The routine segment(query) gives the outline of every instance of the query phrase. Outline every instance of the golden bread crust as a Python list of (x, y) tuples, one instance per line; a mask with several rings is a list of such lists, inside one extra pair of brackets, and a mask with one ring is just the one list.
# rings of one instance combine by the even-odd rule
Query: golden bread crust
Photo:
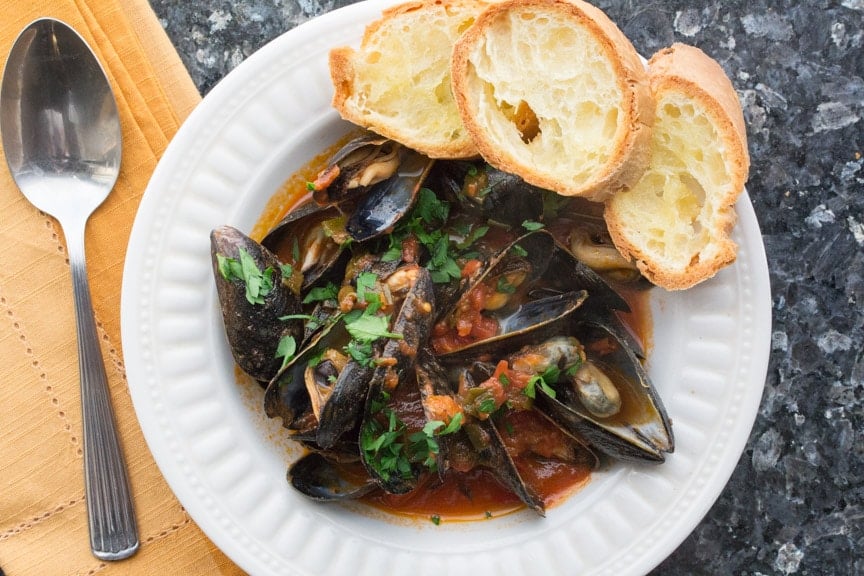
[[(629, 41), (615, 24), (600, 9), (580, 0), (505, 0), (486, 9), (455, 44), (451, 66), (454, 94), (459, 111), (481, 154), (489, 163), (502, 170), (517, 174), (529, 183), (570, 196), (580, 196), (599, 201), (636, 182), (647, 165), (654, 106), (643, 62)], [(519, 19), (508, 20), (514, 13), (528, 17), (547, 17), (557, 26), (559, 22), (585, 31), (607, 65), (611, 67), (620, 101), (614, 103), (622, 117), (614, 136), (609, 155), (587, 178), (575, 182), (572, 172), (579, 169), (566, 165), (558, 169), (552, 165), (560, 164), (560, 158), (540, 158), (534, 145), (510, 149), (496, 134), (487, 117), (480, 113), (481, 101), (497, 88), (492, 81), (477, 81), (476, 65), (489, 34), (506, 34), (506, 28)], [(526, 101), (536, 96), (532, 77), (526, 77), (519, 97)], [(580, 133), (554, 134), (551, 128), (548, 134), (541, 132), (537, 138), (580, 139)], [(555, 73), (555, 63), (549, 63), (549, 69), (536, 70), (536, 77)], [(553, 125), (559, 118), (548, 118)], [(569, 143), (563, 142), (562, 146), (565, 150)]]
[[(737, 246), (730, 236), (736, 220), (734, 205), (744, 188), (749, 168), (749, 159), (743, 115), (734, 87), (719, 64), (697, 48), (680, 43), (656, 53), (649, 62), (650, 85), (658, 107), (656, 133), (667, 135), (681, 156), (671, 161), (662, 144), (652, 143), (652, 161), (639, 183), (606, 201), (604, 213), (608, 229), (615, 245), (624, 256), (634, 260), (641, 271), (652, 283), (669, 290), (686, 289), (711, 277), (736, 259)], [(685, 220), (667, 200), (658, 201), (661, 191), (650, 188), (677, 169), (678, 173), (673, 183), (692, 182), (693, 197), (701, 200), (700, 212), (693, 219), (692, 238), (702, 238), (698, 243), (678, 242), (678, 246), (662, 246), (646, 228), (657, 223), (650, 213), (668, 209), (678, 220), (668, 222), (670, 230)], [(711, 141), (697, 143), (699, 148), (687, 149), (689, 133), (675, 132), (703, 118), (710, 124)], [(663, 115), (667, 104), (694, 113), (694, 122), (676, 125), (674, 114), (668, 122)], [(718, 178), (707, 178), (702, 167), (711, 162), (710, 154), (717, 156), (716, 165), (722, 164), (724, 177), (718, 186)], [(682, 162), (687, 169), (679, 169)]]
[[(462, 29), (466, 28), (486, 5), (482, 0), (419, 0), (403, 3), (384, 10), (381, 18), (366, 27), (359, 49), (341, 47), (333, 49), (329, 56), (330, 75), (334, 89), (332, 105), (344, 119), (399, 142), (432, 158), (471, 158), (478, 153), (469, 133), (464, 129), (450, 93), (449, 64), (452, 44)], [(398, 57), (406, 66), (412, 62), (432, 59), (434, 66), (428, 66), (422, 71), (415, 71), (415, 75), (426, 74), (422, 83), (405, 76), (397, 79), (404, 84), (387, 86), (398, 77), (384, 68)], [(423, 29), (447, 37), (445, 42), (440, 35), (433, 41), (425, 41), (425, 35), (416, 32)], [(379, 98), (380, 92), (390, 90), (386, 104)]]

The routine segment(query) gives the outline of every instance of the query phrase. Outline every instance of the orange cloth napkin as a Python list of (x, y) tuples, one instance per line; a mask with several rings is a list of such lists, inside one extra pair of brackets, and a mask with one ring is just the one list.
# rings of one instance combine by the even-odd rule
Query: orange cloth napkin
[(123, 152), (120, 177), (110, 197), (89, 220), (86, 240), (90, 285), (113, 401), (135, 501), (141, 545), (136, 556), (121, 562), (102, 562), (90, 554), (84, 495), (79, 384), (70, 273), (62, 233), (55, 220), (31, 206), (16, 188), (4, 160), (0, 161), (0, 567), (7, 575), (178, 574), (241, 574), (240, 570), (211, 543), (189, 517), (169, 489), (145, 443), (128, 392), (120, 343), (120, 294), (125, 251), (133, 220), (150, 176), (167, 145), (200, 96), (146, 0), (6, 0), (0, 22), (0, 58), (3, 62), (21, 28), (43, 15), (59, 18), (74, 27), (94, 48), (116, 92), (122, 122)]

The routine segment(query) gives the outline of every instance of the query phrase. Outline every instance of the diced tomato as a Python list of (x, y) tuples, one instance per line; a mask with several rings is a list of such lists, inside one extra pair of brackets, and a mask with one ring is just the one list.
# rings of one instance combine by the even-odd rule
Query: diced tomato
[(433, 347), (437, 353), (446, 353), (465, 346), (473, 342), (489, 338), (497, 334), (499, 330), (499, 325), (497, 320), (482, 313), (485, 302), (489, 294), (489, 288), (481, 284), (473, 289), (461, 300), (453, 314), (433, 328), (432, 341)]
[(472, 259), (467, 261), (461, 269), (461, 277), (466, 278), (470, 277), (478, 271), (482, 265), (481, 261), (476, 259)]

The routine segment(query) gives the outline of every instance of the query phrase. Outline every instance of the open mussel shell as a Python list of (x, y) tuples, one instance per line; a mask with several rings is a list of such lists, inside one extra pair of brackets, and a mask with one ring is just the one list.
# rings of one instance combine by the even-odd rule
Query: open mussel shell
[[(415, 373), (425, 417), (427, 421), (439, 420), (443, 421), (439, 414), (435, 404), (451, 402), (453, 406), (457, 406), (453, 388), (450, 383), (448, 374), (442, 365), (437, 362), (432, 351), (427, 348), (420, 351), (415, 367)], [(435, 458), (436, 466), (439, 476), (442, 478), (448, 467), (450, 447), (456, 435), (438, 436), (439, 451)]]
[(482, 161), (451, 161), (437, 163), (429, 176), (429, 187), (443, 194), (450, 200), (458, 202), (467, 212), (475, 214), (485, 220), (516, 226), (527, 220), (536, 221), (543, 215), (543, 194), (542, 190), (528, 184), (518, 176), (501, 171)]
[(541, 390), (537, 394), (535, 406), (571, 434), (583, 437), (594, 448), (617, 459), (633, 461), (663, 462), (666, 454), (674, 451), (674, 440), (668, 416), (643, 366), (633, 352), (611, 329), (597, 322), (583, 321), (576, 325), (573, 332), (584, 347), (587, 360), (606, 374), (616, 386), (621, 398), (621, 408), (615, 415), (605, 418), (597, 417), (582, 404), (573, 388), (568, 384), (555, 386), (556, 394), (555, 399)]
[(287, 476), (292, 486), (302, 494), (316, 501), (336, 501), (357, 499), (373, 491), (377, 486), (367, 474), (353, 472), (348, 465), (330, 459), (317, 452), (311, 452), (297, 461), (289, 468)]
[(316, 203), (323, 205), (340, 203), (360, 196), (370, 187), (391, 176), (398, 166), (401, 145), (391, 140), (371, 132), (366, 132), (343, 145), (330, 159), (327, 166), (313, 183), (313, 198)]
[(547, 288), (554, 291), (577, 290), (587, 290), (589, 297), (580, 314), (590, 317), (614, 330), (619, 338), (626, 340), (627, 344), (639, 358), (645, 358), (644, 345), (621, 320), (616, 311), (627, 313), (631, 312), (631, 306), (606, 279), (578, 259), (567, 248), (556, 243), (546, 276)]
[(296, 355), (292, 360), (283, 366), (271, 380), (265, 390), (264, 403), (265, 414), (271, 418), (281, 417), (284, 427), (291, 428), (295, 420), (302, 414), (311, 409), (311, 401), (305, 382), (306, 371), (310, 360), (324, 350), (341, 344), (348, 340), (342, 322), (334, 322), (325, 326), (316, 333)]
[[(374, 421), (380, 422), (382, 415), (377, 409), (380, 402), (405, 381), (413, 382), (413, 371), (420, 348), (427, 342), (431, 329), (434, 316), (434, 297), (431, 277), (427, 269), (416, 265), (407, 265), (400, 270), (410, 271), (413, 278), (411, 285), (392, 324), (391, 331), (402, 335), (401, 339), (387, 339), (370, 382), (361, 425), (361, 448), (364, 434), (375, 426)], [(361, 449), (361, 459), (371, 477), (387, 492), (394, 494), (407, 493), (416, 487), (419, 471), (413, 468), (409, 474), (382, 474), (379, 456)]]
[(568, 292), (526, 302), (511, 313), (499, 319), (499, 332), (494, 336), (473, 342), (455, 350), (440, 355), (439, 359), (447, 364), (470, 359), (478, 359), (488, 355), (492, 357), (500, 357), (529, 343), (541, 340), (545, 337), (563, 330), (567, 324), (569, 317), (581, 307), (588, 297), (586, 290), (577, 292)]
[(332, 270), (339, 271), (339, 263), (348, 239), (344, 230), (345, 216), (335, 207), (323, 207), (313, 202), (309, 201), (292, 210), (277, 224), (272, 228), (262, 240), (262, 244), (276, 255), (283, 263), (293, 265), (303, 276), (301, 289), (305, 290)]
[[(267, 382), (277, 373), (282, 360), (275, 356), (281, 337), (292, 336), (298, 339), (302, 336), (302, 322), (297, 320), (283, 321), (279, 317), (298, 313), (301, 307), (299, 299), (283, 282), (279, 259), (264, 247), (235, 228), (228, 226), (222, 226), (211, 231), (211, 256), (216, 286), (226, 334), (233, 358), (241, 370), (257, 380)], [(219, 257), (239, 260), (241, 249), (249, 254), (260, 272), (272, 274), (273, 288), (263, 296), (263, 303), (251, 303), (247, 298), (245, 281), (237, 278), (226, 279), (219, 270)]]
[[(547, 270), (554, 245), (553, 237), (542, 230), (527, 233), (517, 237), (509, 231), (503, 233), (505, 240), (503, 248), (496, 243), (486, 246), (486, 237), (472, 245), (475, 259), (483, 263), (468, 274), (463, 271), (463, 275), (458, 282), (435, 284), (436, 300), (440, 316), (450, 315), (470, 297), (470, 293), (482, 283), (495, 284), (498, 280), (521, 269), (529, 272), (523, 281), (528, 285), (537, 280)], [(516, 296), (499, 292), (495, 298), (499, 300), (517, 300)], [(512, 310), (512, 306), (507, 308), (506, 304), (498, 307)]]
[(522, 502), (539, 515), (545, 517), (545, 505), (542, 498), (524, 481), (519, 473), (515, 463), (508, 453), (498, 430), (491, 419), (480, 421), (475, 421), (468, 423), (463, 427), (474, 449), (478, 451), (480, 464), (493, 471), (497, 479), (515, 494)]
[[(315, 425), (311, 433), (316, 447), (323, 450), (333, 448), (348, 431), (356, 429), (359, 423), (373, 370), (351, 359), (338, 371), (331, 367), (328, 374), (328, 361), (319, 359), (324, 351), (330, 349), (339, 350), (350, 340), (343, 322), (337, 321), (326, 326), (317, 333), (303, 350), (276, 375), (265, 390), (265, 412), (270, 418), (281, 417), (285, 428), (296, 429), (301, 423), (306, 425), (306, 419), (300, 419), (301, 415), (313, 412)], [(318, 363), (311, 362), (314, 357)]]
[(353, 240), (361, 242), (389, 233), (400, 219), (408, 213), (414, 204), (420, 189), (434, 161), (419, 153), (403, 147), (399, 152), (399, 167), (393, 176), (372, 186), (358, 204), (347, 220), (345, 228)]
[(327, 449), (333, 446), (343, 434), (355, 428), (359, 422), (362, 411), (368, 391), (368, 386), (373, 374), (373, 369), (362, 365), (352, 360), (342, 370), (332, 388), (330, 396), (324, 404), (320, 412), (316, 440), (321, 448)]
[(627, 302), (605, 279), (592, 269), (574, 257), (568, 249), (556, 244), (553, 252), (546, 279), (550, 287), (562, 290), (587, 290), (590, 295), (590, 301), (586, 304), (586, 308), (606, 310), (618, 310), (629, 313), (631, 309)]

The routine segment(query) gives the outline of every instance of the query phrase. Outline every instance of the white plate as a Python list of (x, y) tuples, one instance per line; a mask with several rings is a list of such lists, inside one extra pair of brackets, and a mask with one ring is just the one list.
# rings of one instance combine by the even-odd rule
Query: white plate
[(249, 231), (271, 195), (287, 177), (347, 130), (329, 106), (331, 91), (326, 62), (330, 47), (359, 41), (365, 23), (378, 17), (385, 2), (355, 4), (312, 20), (268, 44), (232, 72), (206, 97), (174, 138), (148, 186), (132, 232), (124, 275), (122, 302), (122, 338), (131, 394), (146, 440), (170, 486), (196, 522), (223, 551), (250, 574), (405, 574), (437, 576), (459, 572), (476, 576), (525, 574), (646, 574), (682, 542), (715, 501), (737, 463), (755, 418), (766, 374), (770, 334), (770, 300), (767, 266), (757, 222), (746, 193), (737, 205), (740, 221), (734, 236), (741, 246), (737, 263), (695, 289), (678, 293), (652, 292), (655, 344), (648, 366), (674, 423), (676, 450), (662, 466), (619, 465), (595, 475), (588, 487), (540, 519), (528, 512), (472, 523), (396, 522), (381, 515), (307, 501), (292, 490), (285, 481), (287, 459), (295, 454), (276, 423), (263, 416), (260, 391), (237, 385), (221, 325), (210, 268), (209, 231), (224, 223)]

